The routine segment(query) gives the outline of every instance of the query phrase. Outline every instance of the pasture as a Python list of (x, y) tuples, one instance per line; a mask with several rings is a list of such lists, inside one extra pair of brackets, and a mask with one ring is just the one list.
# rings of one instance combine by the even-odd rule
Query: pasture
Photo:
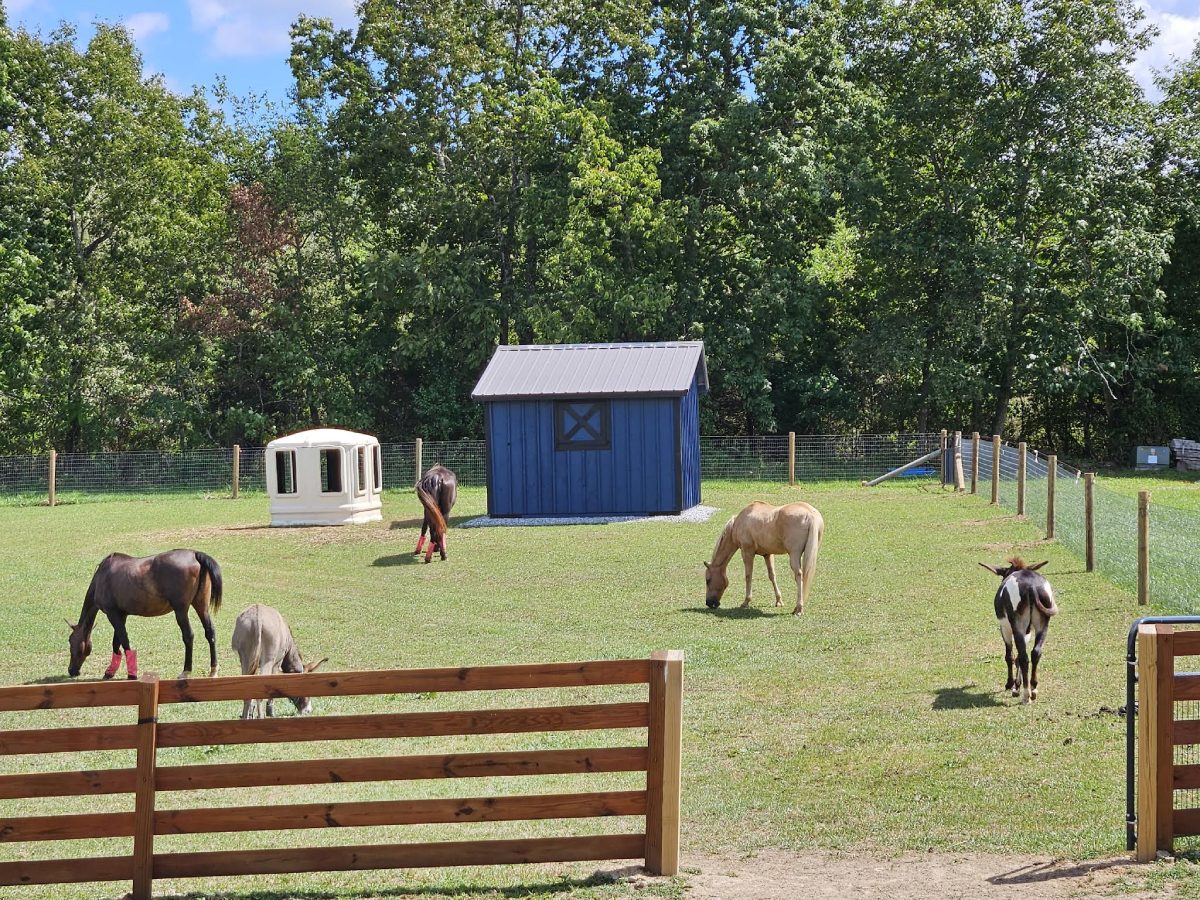
[[(769, 849), (1034, 853), (1080, 859), (1123, 852), (1123, 657), (1126, 628), (1139, 612), (1130, 595), (1092, 574), (1066, 549), (1039, 541), (1040, 527), (926, 483), (899, 482), (868, 490), (842, 483), (799, 487), (706, 481), (703, 502), (721, 509), (709, 522), (453, 530), (448, 561), (422, 565), (411, 555), (420, 525), (418, 500), (405, 491), (385, 495), (383, 523), (343, 528), (268, 529), (265, 497), (223, 500), (173, 496), (45, 508), (0, 507), (0, 684), (19, 684), (67, 674), (67, 618), (74, 622), (97, 561), (113, 549), (139, 555), (177, 547), (201, 548), (221, 562), (225, 602), (216, 619), (222, 673), (238, 670), (228, 637), (238, 611), (257, 601), (283, 610), (307, 659), (329, 656), (328, 670), (639, 657), (659, 648), (685, 651), (682, 877), (648, 889), (671, 897), (683, 891), (690, 853), (743, 855)], [(790, 616), (794, 591), (783, 559), (778, 567), (785, 606), (775, 609), (761, 560), (755, 569), (755, 605), (741, 610), (741, 566), (735, 557), (721, 610), (704, 609), (702, 565), (727, 517), (753, 498), (777, 504), (804, 498), (822, 510), (828, 529), (804, 616)], [(217, 881), (202, 886), (241, 897), (378, 896), (425, 888), (446, 896), (624, 896), (631, 888), (589, 880), (596, 864), (286, 876)], [(1023, 707), (1003, 693), (1003, 650), (991, 608), (996, 579), (976, 562), (999, 562), (1015, 551), (1032, 561), (1044, 558), (1063, 613), (1052, 621), (1035, 704)], [(495, 784), (405, 782), (278, 789), (266, 800), (295, 802), (428, 796), (477, 796), (521, 790), (494, 778)], [(386, 829), (320, 829), (261, 836), (261, 845), (305, 846), (514, 833), (513, 826), (472, 825)], [(183, 656), (177, 628), (170, 616), (127, 623), (141, 669), (175, 677)], [(159, 751), (165, 764), (340, 755), (337, 743)], [(317, 712), (477, 708), (470, 694), (316, 700)], [(125, 808), (127, 797), (0, 803), (0, 816)], [(156, 840), (159, 850), (218, 849), (260, 845), (253, 833)], [(621, 831), (619, 819), (522, 825), (523, 832)], [(80, 766), (80, 758), (6, 758), (6, 771), (53, 770)], [(98, 678), (107, 660), (111, 628), (101, 620), (83, 677)], [(446, 752), (448, 739), (380, 743), (380, 753)], [(484, 513), (484, 491), (463, 488), (451, 524)], [(197, 718), (236, 717), (242, 705), (230, 703), (171, 712)], [(16, 897), (77, 897), (101, 888), (21, 888)], [(72, 856), (115, 852), (112, 840), (71, 846)], [(87, 766), (128, 765), (127, 754), (88, 754)], [(591, 784), (619, 789), (638, 786), (621, 774), (595, 777)], [(489, 737), (487, 750), (524, 746), (525, 735)], [(44, 855), (51, 845), (5, 845), (3, 854)], [(48, 723), (37, 714), (5, 716), (2, 727)], [(112, 722), (112, 711), (71, 712), (77, 721)], [(162, 882), (157, 890), (199, 891), (201, 882)], [(188, 806), (187, 792), (171, 797), (172, 807)], [(229, 796), (228, 805), (254, 803), (255, 797)]]

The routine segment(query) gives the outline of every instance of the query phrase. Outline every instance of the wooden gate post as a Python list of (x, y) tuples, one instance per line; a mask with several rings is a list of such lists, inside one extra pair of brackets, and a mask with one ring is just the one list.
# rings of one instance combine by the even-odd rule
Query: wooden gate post
[(1025, 500), (1027, 465), (1027, 443), (1023, 441), (1018, 443), (1018, 454), (1019, 452), (1017, 479), (1017, 507), (1016, 511), (1018, 516), (1024, 516), (1025, 510)]
[(1138, 605), (1147, 605), (1149, 601), (1150, 589), (1149, 556), (1150, 496), (1149, 490), (1141, 490), (1138, 495), (1138, 554), (1137, 558), (1138, 586)]
[(680, 805), (683, 655), (681, 651), (654, 651), (651, 656), (651, 675), (649, 685), (649, 706), (647, 792), (645, 867), (652, 874), (669, 876), (677, 874), (679, 866)]
[(1056, 454), (1048, 454), (1047, 459), (1047, 499), (1046, 522), (1046, 540), (1053, 540), (1055, 536), (1055, 510), (1057, 458)]
[(240, 470), (240, 445), (234, 444), (232, 450), (232, 499), (239, 499)]
[(991, 505), (999, 505), (1000, 472), (1001, 458), (1001, 435), (992, 435), (992, 473), (991, 496)]
[(1138, 677), (1138, 709), (1137, 838), (1136, 857), (1139, 862), (1153, 861), (1159, 849), (1170, 851), (1173, 845), (1173, 727), (1174, 721), (1173, 676), (1174, 672), (1173, 631), (1171, 625), (1139, 625), (1137, 639)]
[(141, 676), (139, 685), (133, 853), (132, 900), (151, 900), (153, 875), (153, 842), (154, 838), (156, 753), (159, 680), (156, 673), (148, 673)]
[(48, 502), (50, 507), (56, 506), (56, 480), (57, 452), (54, 448), (49, 450), (48, 475)]
[(796, 435), (794, 431), (788, 432), (788, 482), (790, 486), (795, 486), (796, 482), (795, 472), (796, 452)]
[(414, 452), (414, 467), (415, 471), (414, 480), (414, 485), (420, 482), (423, 473), (422, 468), (423, 442), (421, 438), (416, 438)]
[(972, 433), (972, 457), (971, 468), (972, 472), (970, 494), (978, 494), (978, 483), (980, 452), (979, 444), (980, 438), (980, 432), (976, 431)]
[(1095, 474), (1090, 472), (1084, 474), (1084, 518), (1085, 540), (1085, 567), (1087, 572), (1094, 572), (1095, 564), (1094, 497), (1094, 486)]

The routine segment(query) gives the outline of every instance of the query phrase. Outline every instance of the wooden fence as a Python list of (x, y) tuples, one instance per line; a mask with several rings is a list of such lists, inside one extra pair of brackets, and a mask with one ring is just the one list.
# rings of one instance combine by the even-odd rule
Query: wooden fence
[(1200, 656), (1200, 631), (1175, 631), (1171, 624), (1141, 624), (1137, 633), (1137, 677), (1138, 681), (1136, 854), (1139, 861), (1152, 861), (1159, 850), (1172, 851), (1175, 837), (1200, 835), (1200, 808), (1176, 808), (1176, 791), (1200, 790), (1200, 765), (1176, 763), (1176, 747), (1200, 744), (1200, 719), (1176, 719), (1176, 701), (1200, 701), (1200, 674), (1176, 672), (1175, 661), (1178, 657)]
[[(68, 683), (0, 688), (0, 712), (107, 706), (137, 708), (136, 723), (0, 731), (0, 756), (71, 751), (136, 749), (133, 768), (0, 775), (0, 800), (41, 797), (134, 794), (132, 812), (5, 818), (0, 843), (132, 836), (132, 855), (0, 863), (0, 885), (47, 884), (132, 880), (134, 900), (151, 897), (153, 879), (437, 866), (640, 858), (651, 873), (669, 875), (678, 870), (682, 680), (683, 658), (679, 651), (658, 651), (650, 659), (528, 665), (228, 677), (163, 683), (150, 674), (137, 681)], [(645, 790), (450, 799), (408, 800), (159, 810), (156, 795), (171, 791), (462, 777), (646, 771)], [(159, 708), (167, 704), (293, 696), (337, 696), (555, 688), (648, 684), (647, 701), (443, 712), (394, 713), (158, 723)], [(645, 816), (645, 832), (603, 835), (210, 852), (154, 853), (155, 835), (334, 827), (599, 817)], [(635, 746), (168, 766), (157, 765), (156, 748), (306, 741), (595, 730), (646, 729), (646, 743)]]

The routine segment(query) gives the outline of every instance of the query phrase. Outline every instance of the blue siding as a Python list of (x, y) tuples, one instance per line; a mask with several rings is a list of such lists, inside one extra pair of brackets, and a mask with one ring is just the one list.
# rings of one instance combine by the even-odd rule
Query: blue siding
[(701, 466), (700, 461), (698, 385), (694, 379), (688, 392), (681, 400), (680, 437), (682, 453), (683, 473), (682, 483), (683, 489), (683, 508), (687, 509), (701, 503)]
[[(607, 450), (554, 450), (553, 400), (496, 401), (486, 404), (491, 476), (489, 510), (497, 516), (637, 514), (675, 512), (699, 501), (698, 415), (695, 384), (682, 400), (674, 398), (612, 398), (611, 403), (611, 447)], [(680, 450), (676, 416), (681, 416), (681, 435), (692, 434), (691, 444), (684, 439), (684, 491), (693, 490), (697, 500), (680, 504), (678, 467)], [(694, 471), (688, 474), (689, 458), (694, 462)]]

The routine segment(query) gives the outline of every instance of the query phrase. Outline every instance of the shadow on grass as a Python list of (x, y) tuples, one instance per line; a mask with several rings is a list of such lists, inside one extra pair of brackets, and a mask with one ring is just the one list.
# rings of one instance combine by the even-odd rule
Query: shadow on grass
[[(644, 872), (639, 865), (608, 871), (599, 871), (586, 878), (560, 878), (553, 881), (506, 887), (485, 887), (467, 884), (443, 887), (432, 887), (425, 885), (414, 885), (410, 887), (371, 888), (371, 897), (413, 898), (430, 896), (443, 897), (481, 896), (503, 898), (550, 897), (561, 895), (569, 897), (579, 890), (613, 884), (625, 878)], [(243, 892), (234, 891), (216, 892), (191, 892), (184, 894), (161, 895), (162, 900), (169, 897), (173, 900), (338, 900), (359, 895), (337, 891), (254, 890)]]
[(382, 556), (376, 559), (372, 564), (373, 567), (399, 567), (419, 564), (423, 564), (423, 560), (424, 554), (416, 555), (411, 552)]
[(723, 619), (739, 620), (759, 618), (767, 615), (762, 609), (754, 607), (720, 607), (713, 610), (703, 606), (690, 606), (681, 608), (681, 612), (710, 615)]
[(1000, 886), (1043, 883), (1060, 879), (1077, 879), (1110, 868), (1131, 865), (1131, 859), (1127, 856), (1109, 859), (1099, 860), (1063, 865), (1055, 862), (1035, 863), (1019, 867), (1010, 871), (986, 878), (989, 883)]
[(994, 692), (986, 690), (978, 690), (973, 683), (959, 687), (947, 687), (938, 689), (931, 709), (938, 710), (988, 708), (986, 707), (999, 707), (1005, 705), (995, 699)]
[(45, 685), (76, 682), (81, 683), (85, 683), (94, 682), (99, 683), (102, 679), (95, 679), (81, 678), (77, 677), (73, 678), (67, 675), (57, 675), (24, 682), (23, 685)]

